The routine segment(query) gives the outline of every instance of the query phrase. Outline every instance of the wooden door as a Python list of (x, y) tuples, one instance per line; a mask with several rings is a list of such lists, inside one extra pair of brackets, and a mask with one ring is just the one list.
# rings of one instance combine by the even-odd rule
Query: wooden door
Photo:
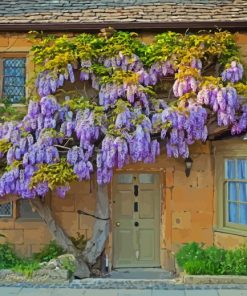
[(156, 267), (160, 266), (160, 260), (159, 256), (160, 250), (160, 188), (159, 175), (155, 173), (131, 173), (119, 173), (115, 175), (113, 185), (113, 267)]

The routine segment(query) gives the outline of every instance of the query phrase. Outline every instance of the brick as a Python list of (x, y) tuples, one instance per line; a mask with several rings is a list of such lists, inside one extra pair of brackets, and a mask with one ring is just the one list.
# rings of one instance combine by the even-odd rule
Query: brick
[(219, 247), (229, 249), (233, 249), (240, 246), (241, 245), (245, 244), (247, 242), (247, 238), (246, 237), (242, 237), (238, 235), (227, 234), (225, 233), (215, 232), (214, 235), (214, 244)]
[(173, 229), (172, 234), (173, 244), (177, 244), (179, 243), (181, 244), (190, 242), (194, 241), (200, 243), (204, 243), (207, 245), (212, 245), (213, 243), (213, 233), (212, 228), (206, 228), (204, 229), (193, 226), (193, 228), (191, 229)]
[(11, 229), (7, 230), (1, 230), (1, 234), (5, 235), (6, 237), (6, 241), (13, 244), (22, 244), (24, 243), (24, 239), (23, 230), (21, 229), (18, 230), (14, 229), (9, 230)]
[(209, 212), (213, 210), (213, 187), (212, 189), (208, 188), (187, 188), (176, 186), (175, 186), (173, 190), (172, 210), (173, 209), (179, 211), (199, 211), (197, 210)]
[(185, 211), (181, 212), (173, 212), (172, 215), (172, 228), (175, 229), (191, 229), (192, 225), (191, 220), (191, 213), (188, 211)]
[(47, 229), (42, 228), (44, 229), (25, 229), (23, 230), (24, 236), (24, 240), (26, 244), (44, 244), (49, 242), (52, 238), (52, 237), (47, 227)]

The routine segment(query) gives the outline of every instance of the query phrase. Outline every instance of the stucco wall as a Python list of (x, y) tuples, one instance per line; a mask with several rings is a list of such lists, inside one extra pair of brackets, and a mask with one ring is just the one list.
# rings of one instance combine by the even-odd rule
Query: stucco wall
[[(193, 160), (193, 165), (190, 177), (186, 178), (184, 170), (184, 160), (180, 159), (167, 159), (164, 153), (160, 156), (155, 164), (141, 164), (129, 165), (123, 170), (127, 171), (131, 170), (136, 171), (147, 170), (160, 172), (162, 179), (162, 198), (161, 209), (162, 213), (161, 224), (161, 266), (173, 268), (174, 263), (174, 253), (179, 247), (183, 243), (191, 241), (203, 242), (207, 245), (215, 244), (222, 247), (231, 248), (237, 246), (245, 241), (244, 237), (222, 233), (214, 232), (213, 228), (216, 215), (216, 202), (214, 196), (214, 163), (211, 151), (210, 142), (203, 144), (196, 144), (191, 147), (191, 156)], [(71, 190), (65, 199), (60, 199), (54, 195), (47, 201), (50, 202), (55, 217), (69, 235), (74, 236), (78, 232), (90, 238), (93, 221), (91, 217), (78, 215), (76, 210), (81, 209), (89, 212), (93, 212), (95, 205), (95, 197), (96, 185), (94, 181), (73, 184)], [(15, 215), (12, 219), (0, 219), (0, 232), (6, 235), (8, 241), (14, 244), (19, 252), (24, 255), (29, 255), (33, 252), (37, 252), (40, 248), (51, 239), (50, 235), (45, 224), (40, 221), (25, 221), (17, 219)], [(15, 52), (20, 51), (27, 52), (32, 44), (26, 40), (24, 35), (4, 34), (0, 34), (0, 52)], [(237, 34), (236, 37), (241, 49), (244, 58), (247, 62), (247, 34)], [(112, 249), (112, 240), (110, 235), (107, 251), (111, 257)], [(152, 40), (152, 35), (143, 33), (142, 37), (146, 42)], [(29, 59), (27, 67), (30, 75), (33, 70), (33, 66)], [(5, 240), (0, 237), (0, 242)]]

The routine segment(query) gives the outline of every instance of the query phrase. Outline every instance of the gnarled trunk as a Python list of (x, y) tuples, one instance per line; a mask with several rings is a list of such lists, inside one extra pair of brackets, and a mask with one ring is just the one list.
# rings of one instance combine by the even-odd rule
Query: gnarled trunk
[(91, 266), (95, 264), (97, 259), (102, 253), (105, 247), (106, 240), (108, 239), (109, 233), (109, 206), (108, 193), (108, 189), (107, 185), (98, 185), (98, 188), (96, 196), (96, 208), (95, 212), (96, 220), (94, 224), (92, 236), (90, 240), (87, 243), (82, 255), (84, 260)]
[(57, 223), (53, 217), (50, 207), (45, 203), (38, 198), (30, 200), (31, 205), (39, 214), (45, 223), (46, 223), (49, 230), (56, 242), (68, 252), (73, 254), (76, 256), (78, 265), (75, 275), (81, 278), (89, 277), (90, 273), (88, 266), (89, 264), (89, 267), (95, 264), (97, 259), (102, 253), (105, 247), (106, 240), (108, 239), (109, 231), (109, 210), (108, 193), (108, 189), (107, 185), (100, 186), (99, 184), (96, 196), (96, 205), (95, 216), (99, 219), (96, 219), (93, 229), (92, 237), (87, 243), (85, 248), (82, 254), (75, 248), (71, 240), (61, 227)]
[(79, 252), (74, 246), (71, 240), (64, 231), (56, 222), (52, 215), (50, 207), (45, 203), (42, 202), (39, 198), (35, 198), (35, 199), (30, 200), (31, 206), (38, 212), (40, 216), (47, 225), (48, 228), (53, 237), (56, 241), (63, 249), (69, 253), (72, 253), (77, 259), (77, 268), (75, 274), (77, 276), (81, 278), (85, 278), (90, 276), (90, 272), (88, 267), (86, 263), (81, 259), (81, 256), (79, 256)]

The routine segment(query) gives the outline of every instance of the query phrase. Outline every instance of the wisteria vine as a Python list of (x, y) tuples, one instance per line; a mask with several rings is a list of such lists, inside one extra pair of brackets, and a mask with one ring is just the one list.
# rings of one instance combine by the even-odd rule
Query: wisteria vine
[[(33, 46), (34, 62), (40, 69), (35, 85), (38, 99), (30, 98), (26, 116), (20, 121), (5, 121), (0, 124), (0, 156), (4, 171), (0, 178), (0, 196), (15, 194), (25, 198), (33, 198), (37, 196), (45, 196), (50, 189), (56, 191), (59, 196), (64, 197), (69, 189), (70, 182), (90, 179), (92, 173), (96, 171), (98, 184), (106, 184), (110, 182), (115, 168), (122, 168), (127, 164), (141, 161), (147, 163), (154, 162), (164, 146), (167, 156), (188, 158), (189, 154), (189, 146), (198, 141), (206, 141), (208, 134), (207, 124), (209, 115), (216, 115), (218, 126), (225, 126), (234, 134), (240, 134), (247, 129), (247, 106), (239, 98), (239, 89), (245, 89), (244, 71), (233, 36), (227, 32), (217, 32), (213, 34), (191, 34), (185, 35), (169, 32), (158, 35), (152, 44), (147, 45), (137, 38), (135, 33), (118, 32), (111, 30), (104, 36), (84, 34), (72, 38), (66, 37), (49, 38), (43, 39)], [(65, 95), (64, 100), (58, 99), (58, 93), (68, 83), (72, 85), (77, 81), (84, 88), (86, 81), (91, 83), (91, 87), (97, 95), (91, 96)], [(170, 102), (166, 97), (160, 98), (156, 92), (155, 87), (162, 84), (165, 79), (173, 80), (173, 86), (170, 92)], [(217, 63), (220, 67), (220, 75), (205, 76), (204, 70)]]

